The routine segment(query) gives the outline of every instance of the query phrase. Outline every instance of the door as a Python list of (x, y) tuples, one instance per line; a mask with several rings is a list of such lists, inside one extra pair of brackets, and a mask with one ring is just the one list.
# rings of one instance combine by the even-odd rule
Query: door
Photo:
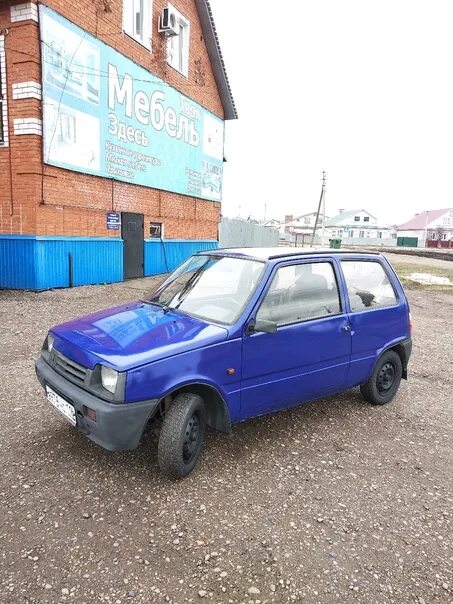
[(393, 286), (385, 268), (379, 260), (369, 259), (347, 259), (340, 261), (346, 284), (350, 310), (349, 319), (351, 330), (351, 362), (350, 371), (347, 382), (347, 387), (353, 387), (366, 381), (369, 377), (377, 359), (381, 351), (389, 345), (399, 339), (404, 339), (410, 335), (407, 303), (403, 293), (399, 294)]
[(123, 212), (122, 217), (123, 260), (124, 272), (124, 279), (136, 278), (144, 276), (144, 215), (135, 213), (129, 213)]
[(271, 321), (277, 325), (276, 333), (259, 333), (243, 334), (241, 402), (241, 414), (243, 419), (317, 398), (343, 389), (346, 381), (351, 351), (351, 334), (347, 316), (342, 307), (334, 264), (330, 260), (289, 264), (278, 268), (256, 314), (256, 321)]

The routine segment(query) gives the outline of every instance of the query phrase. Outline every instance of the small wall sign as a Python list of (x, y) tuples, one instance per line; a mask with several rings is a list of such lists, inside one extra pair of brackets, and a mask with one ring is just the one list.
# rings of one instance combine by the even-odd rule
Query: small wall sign
[(121, 217), (120, 213), (116, 212), (107, 212), (106, 217), (107, 230), (119, 230), (121, 225)]

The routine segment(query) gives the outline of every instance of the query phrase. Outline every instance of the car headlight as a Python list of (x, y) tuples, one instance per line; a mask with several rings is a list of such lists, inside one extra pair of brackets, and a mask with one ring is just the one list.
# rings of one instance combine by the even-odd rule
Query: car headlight
[(113, 369), (103, 366), (101, 366), (101, 378), (102, 386), (107, 390), (113, 394), (115, 394), (117, 386), (118, 378), (118, 372)]
[(47, 336), (47, 349), (49, 353), (52, 351), (54, 343), (54, 337), (49, 333)]

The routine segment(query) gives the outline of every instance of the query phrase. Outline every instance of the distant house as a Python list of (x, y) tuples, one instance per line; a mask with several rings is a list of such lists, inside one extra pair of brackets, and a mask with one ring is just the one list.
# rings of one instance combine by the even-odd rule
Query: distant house
[(344, 239), (384, 239), (394, 237), (394, 233), (392, 227), (378, 222), (377, 218), (367, 211), (362, 209), (348, 211), (340, 210), (339, 214), (327, 220), (326, 221), (326, 234), (330, 237), (338, 237)]
[(264, 222), (263, 226), (273, 228), (280, 228), (281, 222), (275, 219), (271, 219), (265, 222)]
[[(286, 215), (284, 221), (280, 225), (280, 239), (289, 243), (294, 243), (297, 245), (303, 245), (312, 234), (315, 225), (317, 212), (310, 212), (295, 217), (292, 215)], [(322, 216), (319, 216), (318, 220), (317, 229), (322, 228)]]
[[(397, 233), (398, 239), (405, 238), (409, 238), (414, 239), (414, 246), (445, 247), (453, 247), (453, 208), (425, 211), (417, 214), (410, 220), (402, 224), (397, 227)], [(415, 239), (418, 239), (416, 244)]]

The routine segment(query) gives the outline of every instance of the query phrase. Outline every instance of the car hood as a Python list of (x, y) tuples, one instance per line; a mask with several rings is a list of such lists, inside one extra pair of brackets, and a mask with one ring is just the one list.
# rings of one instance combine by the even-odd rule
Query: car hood
[(160, 307), (138, 301), (108, 309), (70, 321), (52, 328), (51, 332), (55, 339), (55, 349), (82, 365), (92, 369), (98, 362), (122, 371), (164, 358), (220, 342), (226, 339), (228, 335), (227, 329), (172, 310), (165, 311)]

